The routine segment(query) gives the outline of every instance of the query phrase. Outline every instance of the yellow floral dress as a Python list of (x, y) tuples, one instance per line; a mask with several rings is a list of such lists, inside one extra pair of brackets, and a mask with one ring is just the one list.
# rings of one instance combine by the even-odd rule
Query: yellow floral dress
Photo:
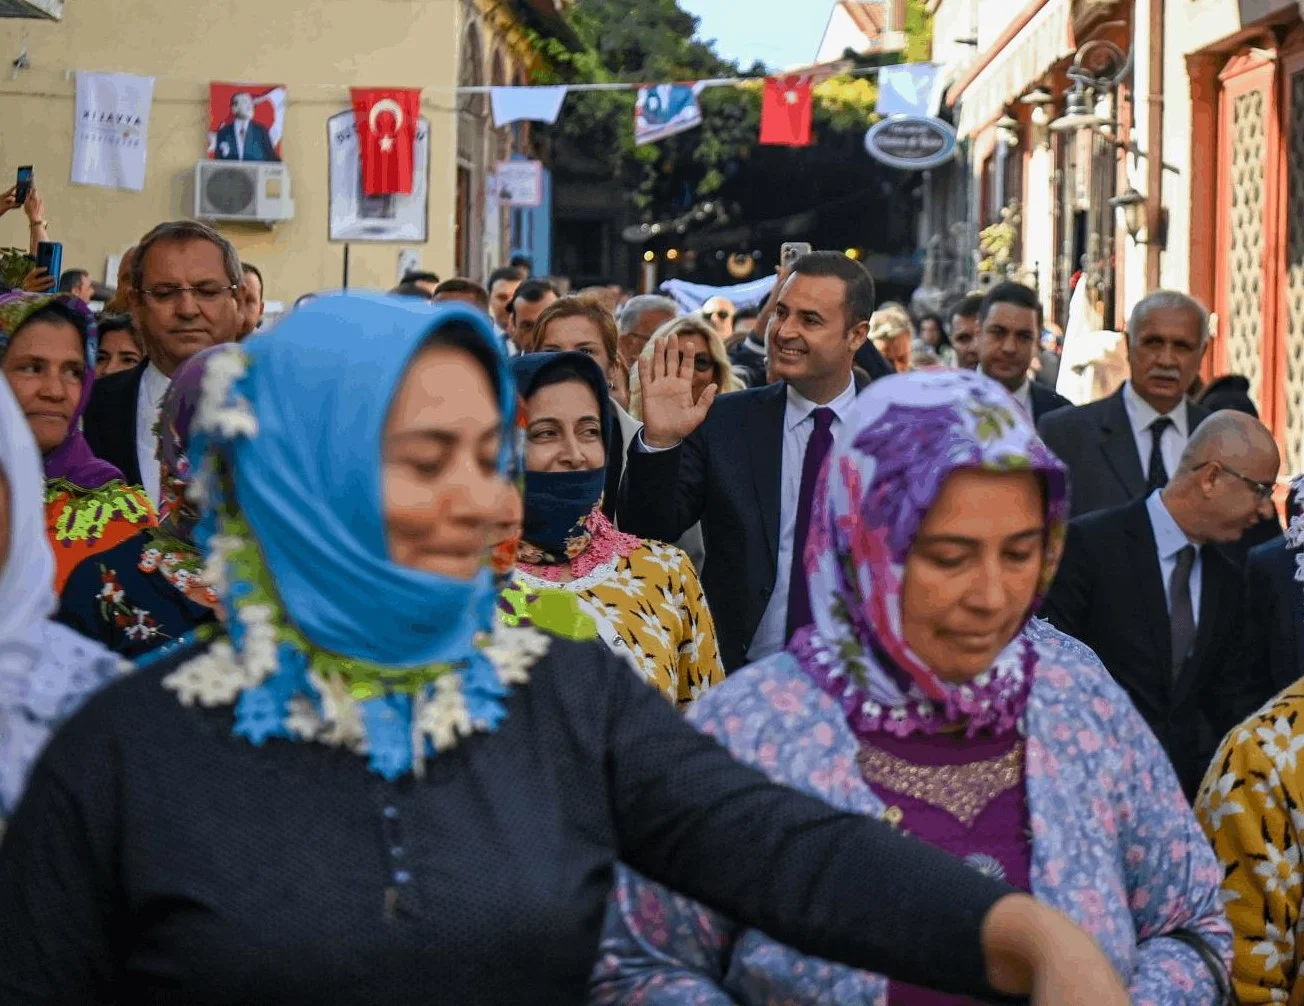
[(1299, 971), (1304, 955), (1304, 928), (1300, 923), (1304, 876), (1301, 870), (1301, 838), (1304, 831), (1304, 684), (1304, 680), (1289, 687), (1228, 735), (1210, 767), (1197, 798), (1195, 809), (1224, 871), (1222, 899), (1234, 933), (1233, 979), (1240, 1002), (1246, 1006), (1268, 1003), (1304, 1004), (1304, 980)]
[(565, 583), (556, 579), (557, 567), (520, 564), (515, 575), (519, 584), (530, 591), (564, 590), (577, 596), (581, 609), (595, 621), (599, 635), (612, 651), (624, 657), (636, 672), (682, 709), (708, 688), (723, 681), (725, 676), (719, 653), (714, 624), (698, 576), (686, 553), (673, 546), (639, 539), (615, 531), (605, 520), (593, 528), (593, 539), (585, 554), (570, 563), (575, 578)]

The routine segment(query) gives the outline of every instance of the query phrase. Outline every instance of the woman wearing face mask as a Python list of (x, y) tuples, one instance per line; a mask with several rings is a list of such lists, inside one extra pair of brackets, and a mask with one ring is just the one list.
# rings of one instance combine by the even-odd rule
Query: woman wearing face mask
[(91, 396), (98, 335), (90, 312), (79, 299), (66, 295), (9, 294), (0, 297), (0, 367), (29, 425), (44, 458), (47, 531), (55, 557), (54, 590), (61, 591), (68, 576), (82, 559), (110, 549), (155, 523), (153, 507), (140, 487), (127, 486), (118, 470), (93, 455), (80, 430), (80, 421)]
[(159, 443), (162, 500), (159, 524), (83, 561), (69, 577), (61, 593), (58, 621), (131, 660), (202, 627), (216, 621), (217, 593), (200, 578), (203, 562), (192, 537), (199, 513), (185, 494), (192, 475), (187, 449), (191, 423), (199, 401), (205, 362), (216, 351), (215, 347), (197, 354), (178, 367), (160, 408)]
[(580, 352), (591, 357), (601, 370), (606, 381), (615, 421), (610, 432), (609, 459), (604, 498), (604, 512), (613, 522), (626, 451), (641, 426), (629, 413), (629, 377), (618, 354), (618, 329), (614, 316), (598, 302), (580, 296), (570, 296), (556, 301), (538, 317), (528, 353)]
[(626, 659), (638, 675), (682, 707), (724, 678), (713, 621), (692, 563), (680, 549), (617, 532), (600, 508), (605, 480), (607, 443), (613, 421), (604, 376), (591, 358), (581, 353), (530, 354), (513, 360), (513, 371), (524, 398), (527, 418), (523, 539), (518, 550), (517, 579), (529, 589), (556, 588), (574, 594), (597, 623), (600, 634), (612, 651)]
[(32, 765), (56, 727), (93, 692), (117, 676), (119, 661), (102, 647), (49, 620), (56, 603), (53, 592), (54, 562), (44, 528), (42, 497), (44, 480), (40, 457), (25, 418), (6, 383), (0, 380), (0, 834), (19, 799)]
[[(968, 372), (935, 371), (883, 379), (861, 396), (833, 446), (814, 508), (806, 561), (815, 625), (796, 633), (788, 651), (739, 672), (696, 704), (689, 719), (776, 780), (799, 787), (852, 812), (878, 817), (1067, 913), (1096, 937), (1136, 1002), (1158, 1006), (1219, 1006), (1230, 940), (1217, 892), (1221, 875), (1158, 742), (1092, 652), (1031, 618), (1053, 576), (1067, 516), (1066, 470), (1037, 438), (1030, 420), (993, 381)], [(661, 1006), (714, 1003), (938, 1006), (970, 1002), (821, 961), (621, 870), (609, 916), (592, 1001)]]
[(1121, 1006), (1127, 1000), (1090, 940), (1063, 917), (882, 824), (770, 783), (687, 724), (602, 646), (494, 624), (498, 583), (484, 563), (487, 540), (500, 521), (516, 393), (488, 321), (471, 308), (369, 296), (325, 296), (263, 335), (211, 358), (190, 446), (206, 508), (200, 527), (223, 606), (221, 635), (144, 667), (96, 695), (47, 746), (0, 846), (0, 1002), (75, 1005), (109, 1002), (351, 1006), (426, 1006), (430, 1002), (556, 1006), (583, 1001), (617, 859), (813, 953), (969, 994), (1023, 993), (1048, 1006)]

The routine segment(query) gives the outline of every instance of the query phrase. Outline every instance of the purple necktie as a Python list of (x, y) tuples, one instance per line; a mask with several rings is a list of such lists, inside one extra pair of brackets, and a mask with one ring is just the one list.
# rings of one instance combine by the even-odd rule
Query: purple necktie
[(816, 485), (822, 468), (833, 444), (832, 424), (836, 416), (832, 408), (822, 407), (813, 411), (814, 428), (806, 447), (794, 531), (793, 550), (788, 592), (786, 640), (790, 640), (795, 632), (813, 622), (804, 558)]

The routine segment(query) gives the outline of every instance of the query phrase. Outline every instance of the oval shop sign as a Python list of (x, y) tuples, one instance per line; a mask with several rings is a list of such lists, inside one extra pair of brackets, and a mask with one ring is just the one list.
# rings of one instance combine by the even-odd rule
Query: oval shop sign
[(942, 120), (924, 116), (897, 115), (887, 118), (873, 126), (866, 134), (865, 145), (869, 154), (877, 160), (891, 167), (907, 170), (928, 170), (952, 160), (955, 155), (957, 143), (955, 129)]

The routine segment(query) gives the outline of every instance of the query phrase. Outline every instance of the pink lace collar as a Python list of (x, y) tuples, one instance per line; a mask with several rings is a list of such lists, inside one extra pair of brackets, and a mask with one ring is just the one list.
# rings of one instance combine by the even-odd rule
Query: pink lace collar
[(600, 566), (616, 557), (627, 557), (644, 543), (640, 538), (617, 531), (599, 507), (595, 507), (586, 522), (591, 538), (587, 548), (564, 564), (534, 564), (521, 557), (518, 565), (524, 572), (541, 579), (559, 583), (563, 582), (563, 571), (568, 568), (572, 580), (587, 576)]

